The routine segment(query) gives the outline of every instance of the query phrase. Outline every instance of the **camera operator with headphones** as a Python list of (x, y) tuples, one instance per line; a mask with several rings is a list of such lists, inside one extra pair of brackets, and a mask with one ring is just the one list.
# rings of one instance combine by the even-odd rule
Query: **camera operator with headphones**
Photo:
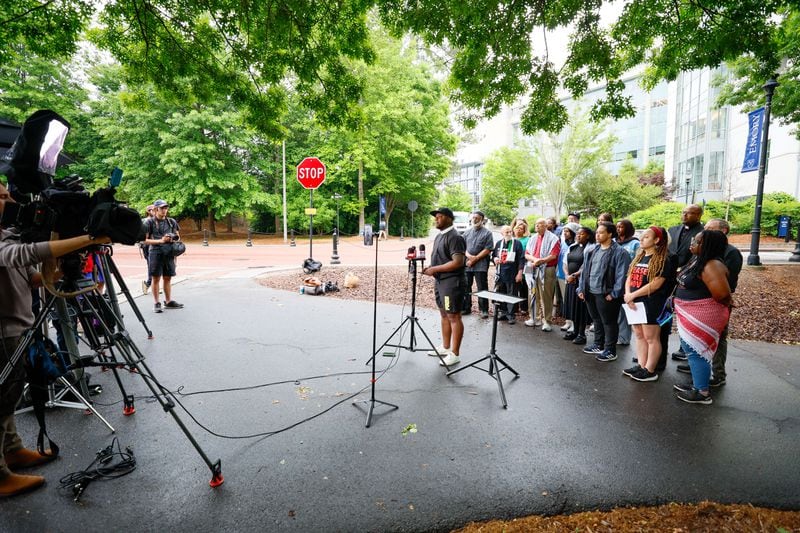
[[(42, 276), (32, 267), (47, 259), (60, 257), (94, 244), (106, 244), (112, 241), (107, 237), (93, 237), (86, 235), (66, 239), (25, 244), (20, 243), (17, 234), (0, 227), (0, 320), (0, 371), (5, 368), (18, 345), (23, 334), (35, 322), (32, 307), (31, 289), (42, 286)], [(55, 457), (25, 448), (16, 430), (14, 415), (15, 408), (22, 394), (25, 376), (21, 357), (8, 377), (0, 386), (0, 497), (14, 496), (42, 486), (45, 478), (39, 476), (14, 474), (12, 470), (31, 468), (51, 460)], [(0, 217), (6, 204), (13, 202), (6, 187), (0, 181)]]

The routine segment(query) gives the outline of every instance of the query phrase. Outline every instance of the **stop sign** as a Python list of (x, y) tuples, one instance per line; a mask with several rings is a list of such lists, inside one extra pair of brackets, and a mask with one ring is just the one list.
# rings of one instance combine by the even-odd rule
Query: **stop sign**
[(324, 164), (316, 157), (306, 157), (297, 167), (297, 181), (306, 189), (317, 189), (324, 181), (326, 177), (326, 169)]

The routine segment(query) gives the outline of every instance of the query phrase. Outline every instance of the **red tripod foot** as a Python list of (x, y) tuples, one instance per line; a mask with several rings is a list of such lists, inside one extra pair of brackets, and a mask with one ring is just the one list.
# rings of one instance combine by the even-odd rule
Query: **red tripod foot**
[(134, 414), (136, 410), (134, 404), (134, 395), (129, 395), (125, 397), (123, 407), (123, 413), (126, 417)]
[(221, 473), (221, 463), (219, 460), (213, 465), (212, 472), (212, 479), (209, 481), (209, 485), (213, 488), (218, 487), (224, 483), (224, 479)]

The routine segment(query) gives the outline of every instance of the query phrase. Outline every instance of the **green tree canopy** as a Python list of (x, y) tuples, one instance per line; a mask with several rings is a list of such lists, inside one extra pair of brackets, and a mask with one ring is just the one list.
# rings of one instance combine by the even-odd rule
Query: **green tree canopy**
[[(0, 40), (6, 45), (24, 43), (41, 56), (68, 56), (91, 19), (97, 22), (92, 38), (119, 59), (133, 81), (151, 81), (169, 97), (205, 102), (222, 94), (247, 110), (246, 118), (267, 135), (281, 136), (280, 117), (285, 109), (287, 87), (294, 88), (321, 119), (336, 124), (348, 120), (351, 107), (362, 98), (366, 78), (358, 77), (347, 64), (352, 59), (372, 61), (374, 54), (368, 43), (367, 12), (377, 6), (382, 20), (399, 36), (411, 31), (453, 56), (449, 63), (452, 94), (477, 116), (493, 116), (504, 106), (525, 97), (527, 104), (520, 123), (523, 132), (558, 131), (568, 122), (568, 112), (559, 99), (562, 88), (578, 100), (594, 83), (604, 83), (606, 94), (591, 107), (592, 119), (632, 116), (634, 110), (621, 78), (626, 71), (641, 64), (647, 65), (647, 84), (674, 79), (680, 71), (718, 65), (741, 56), (754, 57), (760, 74), (776, 73), (785, 54), (789, 39), (783, 20), (797, 11), (796, 0), (719, 0), (713, 4), (670, 0), (629, 0), (608, 27), (601, 26), (601, 15), (608, 17), (612, 3), (594, 0), (527, 3), (452, 1), (409, 2), (398, 0), (320, 0), (314, 3), (207, 0), (203, 2), (158, 0), (143, 3), (123, 0), (99, 3), (86, 0), (6, 0), (0, 20)], [(571, 32), (565, 64), (555, 65), (547, 46), (531, 47), (531, 36), (558, 30)]]
[(526, 145), (510, 148), (504, 147), (491, 154), (487, 159), (482, 169), (482, 187), (481, 210), (496, 223), (508, 223), (516, 216), (519, 200), (531, 198), (537, 193), (537, 181), (532, 166), (532, 157), (530, 148)]
[(775, 89), (771, 111), (772, 115), (784, 124), (795, 125), (794, 134), (800, 140), (800, 73), (800, 63), (797, 59), (800, 55), (800, 12), (786, 10), (780, 20), (779, 28), (772, 37), (782, 60), (780, 68), (776, 70), (771, 63), (764, 63), (759, 57), (752, 55), (741, 56), (729, 63), (731, 78), (721, 77), (716, 80), (721, 87), (718, 104), (742, 105), (749, 111), (764, 104), (766, 96), (762, 87), (768, 79), (778, 73), (777, 81), (781, 84)]
[[(448, 184), (440, 193), (436, 202), (438, 207), (448, 207), (454, 211), (472, 211), (472, 197), (464, 188), (457, 184)], [(485, 213), (487, 217), (492, 217)]]
[(647, 209), (660, 201), (662, 197), (662, 187), (654, 185), (643, 184), (639, 177), (644, 173), (632, 161), (628, 160), (622, 166), (617, 176), (611, 176), (605, 173), (593, 173), (577, 182), (571, 201), (584, 211), (592, 215), (597, 215), (603, 212), (609, 212), (617, 219), (628, 215), (636, 211)]
[(598, 179), (602, 180), (606, 178), (605, 164), (610, 160), (615, 138), (606, 134), (604, 124), (590, 121), (588, 115), (578, 110), (573, 115), (568, 126), (560, 134), (546, 133), (539, 134), (533, 143), (534, 148), (532, 162), (534, 171), (539, 178), (541, 191), (540, 197), (552, 205), (558, 218), (567, 204), (574, 205), (575, 198), (568, 202), (578, 183)]

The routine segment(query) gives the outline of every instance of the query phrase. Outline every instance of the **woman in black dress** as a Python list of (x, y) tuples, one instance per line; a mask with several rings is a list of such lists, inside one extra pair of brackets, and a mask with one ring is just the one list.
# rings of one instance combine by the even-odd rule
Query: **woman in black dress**
[(642, 303), (645, 309), (647, 322), (643, 324), (631, 324), (636, 338), (636, 351), (638, 364), (630, 368), (623, 370), (624, 374), (638, 381), (656, 381), (659, 376), (655, 371), (661, 354), (660, 329), (658, 318), (674, 285), (676, 266), (674, 257), (668, 254), (668, 235), (665, 228), (652, 226), (641, 235), (641, 244), (630, 266), (625, 286), (624, 302), (629, 308), (636, 309), (636, 303)]
[(586, 345), (585, 329), (589, 321), (588, 311), (585, 302), (577, 297), (577, 290), (579, 278), (582, 271), (585, 251), (595, 243), (594, 233), (590, 228), (582, 227), (576, 233), (575, 243), (570, 246), (566, 259), (566, 281), (565, 296), (566, 306), (570, 312), (569, 317), (573, 324), (573, 330), (564, 336), (564, 340), (571, 340), (575, 345)]

